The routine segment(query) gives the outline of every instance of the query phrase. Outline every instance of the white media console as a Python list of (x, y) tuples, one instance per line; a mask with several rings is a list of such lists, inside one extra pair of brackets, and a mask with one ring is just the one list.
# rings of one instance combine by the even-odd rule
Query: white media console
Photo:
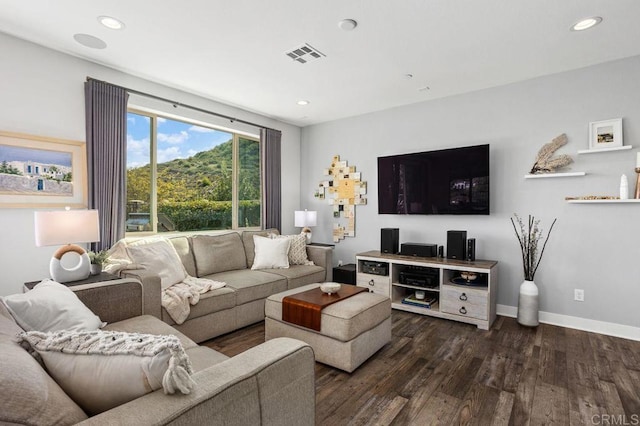
[[(394, 309), (458, 321), (476, 325), (480, 329), (488, 330), (496, 318), (497, 276), (497, 262), (486, 260), (468, 261), (434, 258), (421, 258), (409, 256), (385, 254), (379, 251), (369, 251), (356, 255), (357, 271), (357, 285), (368, 288), (372, 292), (390, 297)], [(425, 300), (436, 300), (429, 305), (409, 304), (417, 291), (426, 293)], [(473, 273), (477, 276), (473, 281), (461, 277), (464, 272)], [(421, 274), (429, 279), (424, 278), (425, 283), (417, 283)]]

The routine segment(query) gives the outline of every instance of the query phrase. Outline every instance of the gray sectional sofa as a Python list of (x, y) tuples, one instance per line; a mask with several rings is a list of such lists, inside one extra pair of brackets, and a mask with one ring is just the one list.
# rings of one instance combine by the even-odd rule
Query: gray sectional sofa
[(131, 277), (139, 279), (145, 288), (145, 312), (162, 319), (198, 343), (263, 320), (265, 316), (265, 299), (273, 294), (308, 284), (328, 281), (332, 281), (332, 248), (316, 246), (307, 246), (307, 256), (315, 265), (292, 265), (287, 269), (267, 269), (251, 270), (254, 259), (254, 235), (265, 236), (279, 231), (272, 229), (261, 231), (230, 232), (220, 235), (205, 235), (177, 236), (169, 238), (176, 250), (187, 272), (191, 276), (225, 282), (225, 287), (202, 294), (199, 302), (191, 308), (190, 315), (184, 323), (179, 325), (175, 323), (160, 303), (161, 295), (160, 277), (151, 270), (125, 270), (120, 272), (121, 277)]
[(108, 324), (106, 330), (156, 334), (171, 334), (179, 337), (195, 371), (192, 377), (197, 384), (189, 394), (164, 395), (162, 388), (94, 416), (90, 417), (64, 392), (36, 359), (15, 341), (16, 335), (22, 330), (0, 300), (0, 381), (2, 388), (0, 403), (0, 424), (49, 425), (66, 425), (79, 423), (85, 425), (250, 425), (313, 425), (315, 421), (315, 408), (314, 357), (312, 349), (304, 343), (293, 339), (278, 339), (267, 342), (230, 358), (207, 347), (199, 346), (193, 341), (167, 324), (152, 316), (143, 315), (145, 304), (150, 300), (145, 293), (146, 288), (135, 280), (123, 279), (93, 285), (74, 291), (82, 302)]

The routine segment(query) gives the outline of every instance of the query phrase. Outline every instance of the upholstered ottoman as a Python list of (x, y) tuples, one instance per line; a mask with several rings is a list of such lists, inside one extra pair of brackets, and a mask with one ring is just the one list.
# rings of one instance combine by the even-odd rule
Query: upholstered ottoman
[(391, 340), (391, 304), (389, 298), (369, 292), (360, 293), (326, 307), (321, 311), (321, 327), (320, 332), (282, 321), (282, 301), (284, 297), (321, 286), (318, 284), (310, 284), (305, 286), (275, 294), (266, 299), (265, 308), (265, 338), (268, 340), (279, 337), (291, 337), (308, 343), (314, 350), (316, 361), (350, 372), (354, 370)]

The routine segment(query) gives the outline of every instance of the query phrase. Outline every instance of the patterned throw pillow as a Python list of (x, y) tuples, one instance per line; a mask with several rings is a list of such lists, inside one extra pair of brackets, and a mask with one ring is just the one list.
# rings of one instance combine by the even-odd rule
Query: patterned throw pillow
[(152, 391), (163, 388), (165, 394), (172, 394), (178, 391), (188, 395), (195, 384), (191, 377), (193, 370), (189, 359), (177, 337), (172, 335), (155, 335), (109, 331), (95, 331), (75, 332), (63, 330), (52, 333), (45, 333), (34, 331), (21, 333), (18, 337), (23, 345), (27, 345), (42, 358), (47, 370), (60, 387), (81, 407), (90, 415), (94, 415), (137, 398)]
[(279, 235), (271, 233), (268, 238), (275, 239), (281, 239), (286, 238), (291, 241), (290, 248), (288, 253), (289, 263), (291, 265), (314, 265), (314, 263), (308, 259), (306, 248), (306, 234), (283, 235)]

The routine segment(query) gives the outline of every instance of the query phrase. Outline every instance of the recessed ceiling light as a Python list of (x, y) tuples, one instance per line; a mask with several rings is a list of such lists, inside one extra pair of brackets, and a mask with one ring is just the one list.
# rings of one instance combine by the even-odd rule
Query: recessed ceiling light
[(573, 25), (571, 28), (572, 31), (582, 31), (593, 27), (598, 24), (602, 21), (602, 17), (592, 17), (581, 20)]
[(76, 42), (86, 47), (97, 49), (104, 49), (108, 46), (104, 41), (96, 37), (86, 34), (78, 33), (73, 36)]
[(120, 30), (124, 28), (125, 26), (123, 22), (115, 18), (108, 16), (100, 16), (96, 19), (104, 26), (110, 29), (116, 30)]
[(354, 19), (344, 19), (340, 21), (339, 20), (338, 27), (345, 31), (350, 31), (356, 28), (358, 24)]
[(297, 101), (297, 104), (301, 106), (305, 106), (309, 104), (310, 102), (307, 100), (301, 100)]

